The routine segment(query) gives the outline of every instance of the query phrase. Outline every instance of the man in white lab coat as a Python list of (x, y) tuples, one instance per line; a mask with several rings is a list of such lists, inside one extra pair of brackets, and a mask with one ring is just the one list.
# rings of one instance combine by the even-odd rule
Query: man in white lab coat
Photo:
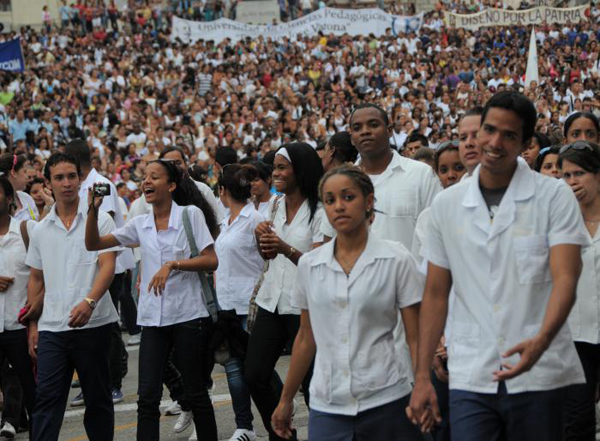
[(453, 284), (456, 295), (452, 316), (452, 332), (449, 344), (450, 416), (452, 439), (463, 441), (500, 440), (562, 440), (562, 388), (585, 380), (566, 320), (575, 299), (575, 291), (581, 268), (580, 249), (589, 242), (575, 196), (563, 181), (547, 178), (532, 171), (519, 156), (532, 138), (537, 114), (532, 103), (520, 93), (508, 91), (496, 94), (485, 106), (477, 139), (481, 152), (481, 164), (473, 172), (473, 179), (442, 192), (432, 204), (430, 230), (425, 243), (426, 256), (429, 262), (428, 276), (421, 309), (416, 381), (408, 413), (414, 423), (428, 431), (439, 417), (437, 402), (430, 380), (430, 371), (435, 350), (443, 331), (450, 289)]

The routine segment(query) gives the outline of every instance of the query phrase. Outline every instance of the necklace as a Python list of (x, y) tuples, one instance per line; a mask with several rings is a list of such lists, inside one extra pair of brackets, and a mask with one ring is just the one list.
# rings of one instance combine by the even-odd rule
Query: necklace
[(341, 264), (342, 268), (347, 276), (350, 274), (358, 259), (362, 253), (360, 253), (350, 262), (343, 257), (338, 253), (336, 257), (338, 258)]
[(599, 220), (595, 220), (585, 219), (584, 217), (585, 222), (594, 223), (600, 223), (600, 218)]

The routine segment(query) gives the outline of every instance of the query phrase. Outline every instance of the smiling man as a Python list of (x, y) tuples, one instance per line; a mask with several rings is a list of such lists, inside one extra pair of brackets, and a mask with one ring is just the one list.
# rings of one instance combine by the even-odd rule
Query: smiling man
[(563, 181), (548, 178), (532, 171), (520, 155), (532, 138), (537, 113), (531, 101), (519, 93), (508, 91), (496, 94), (485, 106), (476, 142), (481, 151), (481, 163), (468, 182), (448, 188), (432, 203), (430, 229), (424, 244), (429, 262), (427, 280), (421, 308), (416, 380), (408, 412), (414, 423), (428, 431), (439, 416), (437, 401), (430, 379), (430, 370), (435, 350), (441, 336), (448, 311), (448, 294), (453, 283), (456, 295), (451, 315), (451, 335), (449, 343), (450, 419), (452, 439), (464, 441), (497, 440), (498, 439), (562, 441), (562, 387), (585, 381), (568, 326), (563, 326), (575, 299), (575, 290), (581, 267), (580, 248), (589, 242), (575, 197)]

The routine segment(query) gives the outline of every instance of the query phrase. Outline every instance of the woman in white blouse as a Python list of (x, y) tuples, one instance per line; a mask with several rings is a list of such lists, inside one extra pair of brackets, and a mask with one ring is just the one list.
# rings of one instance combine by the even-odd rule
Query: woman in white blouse
[[(270, 418), (278, 403), (280, 393), (274, 389), (271, 380), (277, 361), (288, 340), (295, 338), (300, 322), (300, 309), (292, 306), (292, 291), (296, 284), (298, 259), (305, 253), (320, 245), (324, 241), (320, 228), (323, 212), (318, 200), (318, 183), (323, 171), (319, 156), (309, 144), (296, 142), (285, 145), (278, 149), (274, 160), (273, 183), (276, 189), (284, 195), (276, 207), (273, 221), (260, 222), (256, 230), (256, 235), (262, 257), (271, 261), (256, 299), (258, 310), (250, 338), (245, 365), (245, 374), (254, 402), (260, 413), (271, 441), (280, 439), (273, 431), (270, 424)], [(304, 380), (305, 401), (308, 401), (309, 373)], [(272, 212), (272, 204), (268, 212)]]
[[(223, 168), (218, 179), (220, 200), (230, 213), (221, 224), (221, 232), (215, 243), (216, 252), (219, 259), (219, 266), (216, 272), (216, 286), (220, 306), (224, 311), (234, 310), (241, 322), (243, 328), (247, 330), (247, 318), (250, 298), (262, 270), (264, 262), (258, 251), (254, 232), (259, 223), (265, 219), (249, 200), (254, 180), (260, 179), (257, 169), (251, 165), (230, 164)], [(230, 392), (232, 399), (237, 429), (231, 439), (253, 441), (257, 439), (253, 428), (250, 395), (249, 389), (243, 377), (243, 361), (233, 354), (232, 358), (226, 362), (225, 367)]]
[[(129, 246), (140, 245), (142, 274), (138, 307), (138, 325), (143, 327), (139, 354), (138, 419), (137, 440), (142, 441), (159, 440), (160, 399), (162, 395), (163, 371), (172, 346), (183, 378), (185, 396), (190, 405), (199, 440), (218, 441), (216, 421), (212, 404), (208, 395), (205, 369), (207, 365), (209, 330), (211, 323), (197, 272), (215, 270), (218, 264), (210, 231), (218, 228), (209, 228), (197, 203), (199, 191), (172, 161), (157, 160), (148, 165), (142, 187), (146, 201), (153, 207), (151, 212), (131, 219), (122, 227), (108, 235), (99, 237), (96, 212), (102, 201), (89, 196), (94, 208), (89, 210), (86, 227), (86, 247), (90, 250), (100, 250), (120, 245)], [(184, 226), (183, 211), (187, 210), (199, 256), (190, 259), (191, 250)]]
[(394, 332), (401, 314), (407, 341), (414, 360), (416, 353), (418, 310), (425, 281), (409, 251), (401, 243), (378, 239), (369, 233), (369, 222), (373, 213), (374, 187), (369, 177), (355, 166), (342, 166), (327, 173), (321, 182), (320, 193), (329, 221), (337, 233), (336, 238), (300, 258), (292, 305), (302, 311), (300, 328), (293, 347), (292, 360), (280, 402), (272, 417), (273, 428), (284, 440), (293, 436), (292, 421), (293, 399), (316, 353), (313, 378), (310, 387), (309, 440), (314, 441), (357, 441), (422, 440), (419, 432), (410, 422), (405, 413), (412, 387), (411, 360), (402, 354)]
[(15, 199), (13, 202), (16, 208), (13, 211), (12, 216), (18, 220), (39, 220), (39, 214), (38, 209), (32, 197), (24, 191), (30, 180), (27, 173), (29, 166), (25, 155), (19, 154), (5, 153), (0, 156), (0, 170), (8, 179), (15, 191)]
[(570, 313), (568, 321), (585, 374), (586, 383), (570, 386), (566, 389), (564, 436), (565, 441), (594, 439), (596, 430), (595, 419), (595, 401), (600, 363), (600, 234), (599, 230), (600, 222), (600, 148), (597, 144), (586, 141), (577, 141), (561, 148), (559, 158), (559, 167), (562, 167), (563, 178), (572, 189), (578, 200), (592, 245), (581, 249), (583, 265), (577, 288), (576, 302)]

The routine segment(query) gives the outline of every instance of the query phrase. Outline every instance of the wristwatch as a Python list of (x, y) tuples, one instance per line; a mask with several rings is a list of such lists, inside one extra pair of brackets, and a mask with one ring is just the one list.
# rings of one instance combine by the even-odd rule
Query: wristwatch
[(91, 309), (94, 310), (96, 308), (97, 302), (94, 300), (88, 297), (84, 298), (84, 301), (87, 302)]

